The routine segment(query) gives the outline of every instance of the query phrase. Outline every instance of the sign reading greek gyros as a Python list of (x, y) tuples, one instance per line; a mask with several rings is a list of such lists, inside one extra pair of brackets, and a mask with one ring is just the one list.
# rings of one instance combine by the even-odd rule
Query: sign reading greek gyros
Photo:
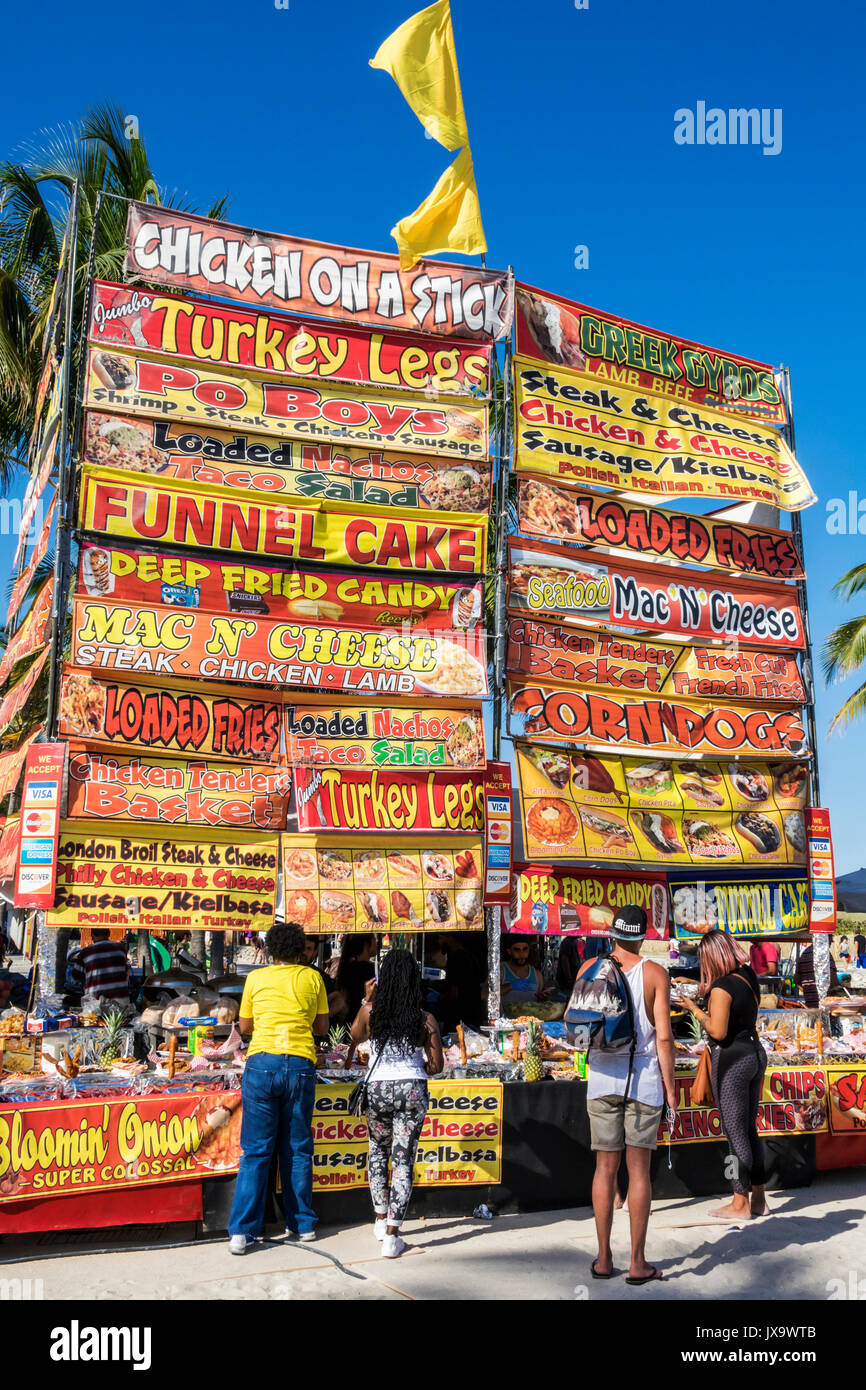
[(344, 768), (377, 767), (416, 769), (428, 767), (485, 769), (485, 736), (481, 707), (460, 709), (391, 707), (303, 704), (285, 704), (286, 745), (288, 762), (295, 767), (330, 765)]
[(792, 657), (772, 651), (727, 650), (723, 648), (661, 645), (657, 642), (616, 637), (607, 633), (580, 630), (557, 623), (537, 621), (531, 618), (510, 618), (505, 666), (508, 674), (530, 681), (607, 689), (707, 698), (716, 697), (783, 702), (789, 704), (806, 704), (806, 690), (797, 663)]
[(107, 475), (85, 474), (80, 505), (81, 529), (136, 543), (183, 545), (315, 563), (471, 575), (483, 572), (487, 517), (446, 514), (400, 517), (381, 509), (367, 508), (358, 513), (340, 503), (315, 501), (305, 506), (289, 505), (251, 493), (235, 493), (166, 481), (135, 481)]
[(87, 466), (155, 475), (204, 487), (223, 487), (312, 501), (316, 499), (407, 510), (430, 509), (451, 512), (489, 512), (492, 472), (490, 460), (463, 461), (377, 448), (361, 449), (327, 442), (278, 439), (261, 431), (231, 430), (180, 422), (87, 411), (84, 434), (84, 458)]
[(70, 750), (67, 813), (70, 818), (130, 821), (277, 830), (285, 827), (291, 773), (286, 769), (274, 769), (249, 763), (240, 768), (203, 760), (182, 760), (156, 756), (147, 758), (102, 752), (73, 745)]
[(730, 501), (761, 501), (793, 512), (817, 500), (801, 468), (779, 432), (761, 421), (735, 419), (627, 385), (602, 386), (595, 377), (557, 367), (544, 368), (515, 357), (515, 469), (596, 487), (670, 495), (717, 497)]
[(731, 577), (613, 559), (588, 564), (581, 555), (536, 541), (524, 543), (513, 537), (509, 539), (507, 609), (512, 614), (554, 617), (566, 623), (617, 626), (665, 634), (666, 639), (725, 641), (788, 649), (802, 649), (806, 642), (796, 589)]
[(421, 334), (385, 334), (361, 327), (336, 325), (150, 292), (104, 281), (93, 282), (89, 342), (119, 348), (288, 376), (448, 394), (488, 394), (492, 345), (454, 341), (443, 344)]
[(172, 555), (116, 546), (85, 543), (80, 548), (79, 593), (139, 605), (160, 604), (227, 613), (290, 619), (391, 626), (402, 625), (457, 629), (475, 627), (483, 614), (482, 587), (377, 574), (356, 574), (284, 568), (260, 564), (253, 559), (217, 560), (189, 551)]
[(105, 927), (141, 929), (266, 930), (273, 924), (278, 866), (278, 836), (265, 833), (215, 828), (184, 833), (176, 826), (170, 831), (144, 825), (124, 826), (122, 835), (114, 835), (104, 822), (61, 821), (58, 849), (57, 886), (54, 909), (46, 912), (47, 925), (54, 927)]
[(367, 629), (284, 622), (249, 616), (224, 616), (166, 606), (139, 607), (77, 598), (74, 613), (72, 662), (79, 667), (195, 679), (200, 678), (358, 693), (470, 698), (488, 694), (484, 633), (477, 631)]
[(246, 762), (277, 763), (281, 757), (282, 697), (266, 690), (245, 694), (213, 684), (158, 683), (152, 686), (116, 678), (107, 673), (64, 667), (61, 682), (59, 708), (59, 732), (62, 737), (83, 738), (90, 742), (113, 745), (124, 751), (207, 755)]
[(798, 710), (703, 703), (596, 694), (589, 690), (508, 684), (509, 731), (513, 736), (535, 741), (648, 751), (708, 755), (745, 755), (769, 758), (781, 756), (801, 757), (809, 752), (802, 716)]
[(726, 519), (670, 511), (639, 502), (591, 492), (565, 483), (555, 483), (539, 478), (518, 477), (518, 530), (550, 540), (630, 551), (643, 558), (699, 565), (745, 573), (761, 579), (804, 579), (802, 563), (790, 531), (748, 526)]
[(587, 373), (614, 383), (626, 382), (641, 389), (665, 393), (681, 401), (718, 410), (750, 415), (775, 423), (785, 423), (785, 407), (771, 366), (736, 354), (722, 352), (526, 286), (519, 285), (516, 294), (516, 332), (518, 354)]
[(486, 339), (503, 339), (510, 330), (513, 311), (512, 286), (505, 272), (423, 258), (408, 272), (402, 271), (396, 255), (304, 240), (289, 236), (258, 231), (151, 204), (129, 204), (125, 276), (237, 300), (258, 307), (285, 309), (327, 318), (368, 323), (389, 330), (400, 328), (441, 335)]
[(218, 366), (190, 366), (130, 353), (91, 348), (88, 354), (85, 403), (96, 408), (132, 412), (146, 416), (260, 430), (306, 441), (319, 439), (364, 445), (382, 445), (467, 459), (486, 459), (488, 451), (486, 404), (462, 397), (452, 401), (383, 392), (373, 387), (309, 386), (281, 377), (258, 376)]

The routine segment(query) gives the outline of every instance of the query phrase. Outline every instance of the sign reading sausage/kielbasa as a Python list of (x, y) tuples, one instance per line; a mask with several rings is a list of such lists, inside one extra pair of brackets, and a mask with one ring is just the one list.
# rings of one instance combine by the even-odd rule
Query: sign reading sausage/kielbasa
[(399, 518), (386, 511), (367, 507), (360, 515), (338, 503), (317, 501), (305, 506), (286, 505), (251, 493), (230, 493), (171, 482), (122, 480), (116, 477), (85, 474), (80, 507), (81, 529), (139, 543), (184, 545), (307, 562), (467, 575), (483, 572), (487, 518), (473, 514), (456, 519), (446, 514)]

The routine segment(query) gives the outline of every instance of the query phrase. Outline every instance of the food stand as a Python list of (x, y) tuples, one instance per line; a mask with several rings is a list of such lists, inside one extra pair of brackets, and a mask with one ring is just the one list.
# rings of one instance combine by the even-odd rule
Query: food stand
[[(50, 627), (51, 588), (38, 595), (3, 657), (0, 770), (5, 816), (0, 859), (13, 902), (44, 913), (39, 932), (78, 931), (256, 933), (283, 919), (333, 938), (363, 932), (422, 951), (432, 934), (486, 930), (490, 946), (489, 1028), (451, 1041), (432, 1095), (416, 1168), (417, 1211), (585, 1204), (592, 1178), (584, 1062), (558, 1020), (499, 1008), (499, 929), (547, 939), (602, 934), (623, 902), (647, 907), (651, 940), (694, 941), (714, 926), (745, 939), (828, 931), (807, 815), (818, 796), (812, 712), (801, 663), (809, 653), (799, 509), (815, 499), (792, 449), (791, 406), (768, 365), (724, 355), (533, 289), (498, 271), (435, 262), (437, 310), (396, 258), (257, 233), (169, 209), (130, 203), (125, 276), (150, 288), (91, 279), (84, 325), (81, 401), (69, 400), (68, 339), (46, 352), (46, 409), (35, 433), (28, 507), (56, 480), (71, 628)], [(106, 1048), (102, 1016), (66, 1017), (54, 1000), (0, 1020), (0, 1232), (161, 1218), (225, 1225), (237, 1163), (243, 1054), (228, 996), (204, 991), (170, 1013), (148, 1010)], [(772, 1051), (759, 1120), (780, 1183), (809, 1181), (821, 1155), (857, 1154), (866, 1116), (860, 1029), (821, 1018), (762, 1021)], [(313, 1187), (325, 1221), (367, 1216), (365, 1124), (348, 1114), (346, 1055), (332, 1044), (319, 1056)], [(657, 1193), (724, 1191), (719, 1114), (690, 1104), (699, 1038), (678, 1045), (678, 1116), (654, 1160)], [(215, 238), (235, 256), (297, 257), (301, 289), (290, 304), (248, 285), (220, 303), (194, 266), (141, 251), (148, 240), (206, 247)], [(48, 801), (17, 801), (21, 772), (43, 736), (59, 765)], [(367, 278), (366, 293), (326, 297), (312, 271), (326, 253), (333, 272)], [(756, 525), (737, 508), (758, 500), (792, 514), (791, 529)], [(504, 347), (502, 408), (493, 410), (500, 349)], [(57, 428), (74, 411), (71, 448)], [(724, 392), (705, 364), (724, 363)]]

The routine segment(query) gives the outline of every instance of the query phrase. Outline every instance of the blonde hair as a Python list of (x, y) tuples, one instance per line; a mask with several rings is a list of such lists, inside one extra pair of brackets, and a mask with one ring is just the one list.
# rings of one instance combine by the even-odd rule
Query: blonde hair
[(728, 933), (716, 928), (708, 932), (701, 940), (698, 947), (698, 954), (700, 965), (700, 989), (705, 993), (714, 982), (737, 969), (749, 961), (742, 947)]

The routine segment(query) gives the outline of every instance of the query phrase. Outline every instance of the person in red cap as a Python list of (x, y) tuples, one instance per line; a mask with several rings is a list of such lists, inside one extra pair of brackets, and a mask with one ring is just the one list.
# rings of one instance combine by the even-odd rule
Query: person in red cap
[[(630, 904), (618, 910), (608, 934), (613, 938), (612, 958), (621, 967), (631, 998), (635, 1040), (633, 1057), (626, 1051), (612, 1052), (590, 1046), (587, 1099), (592, 1147), (597, 1158), (592, 1193), (599, 1252), (590, 1269), (594, 1278), (606, 1279), (614, 1276), (610, 1239), (618, 1172), (624, 1149), (629, 1176), (628, 1201), (631, 1241), (631, 1261), (626, 1283), (638, 1285), (662, 1278), (660, 1271), (645, 1260), (645, 1244), (651, 1201), (650, 1162), (655, 1150), (664, 1101), (675, 1110), (674, 1051), (670, 1012), (670, 986), (668, 972), (659, 964), (639, 957), (647, 929), (647, 915), (642, 907)], [(597, 964), (591, 959), (580, 968), (578, 979)]]

